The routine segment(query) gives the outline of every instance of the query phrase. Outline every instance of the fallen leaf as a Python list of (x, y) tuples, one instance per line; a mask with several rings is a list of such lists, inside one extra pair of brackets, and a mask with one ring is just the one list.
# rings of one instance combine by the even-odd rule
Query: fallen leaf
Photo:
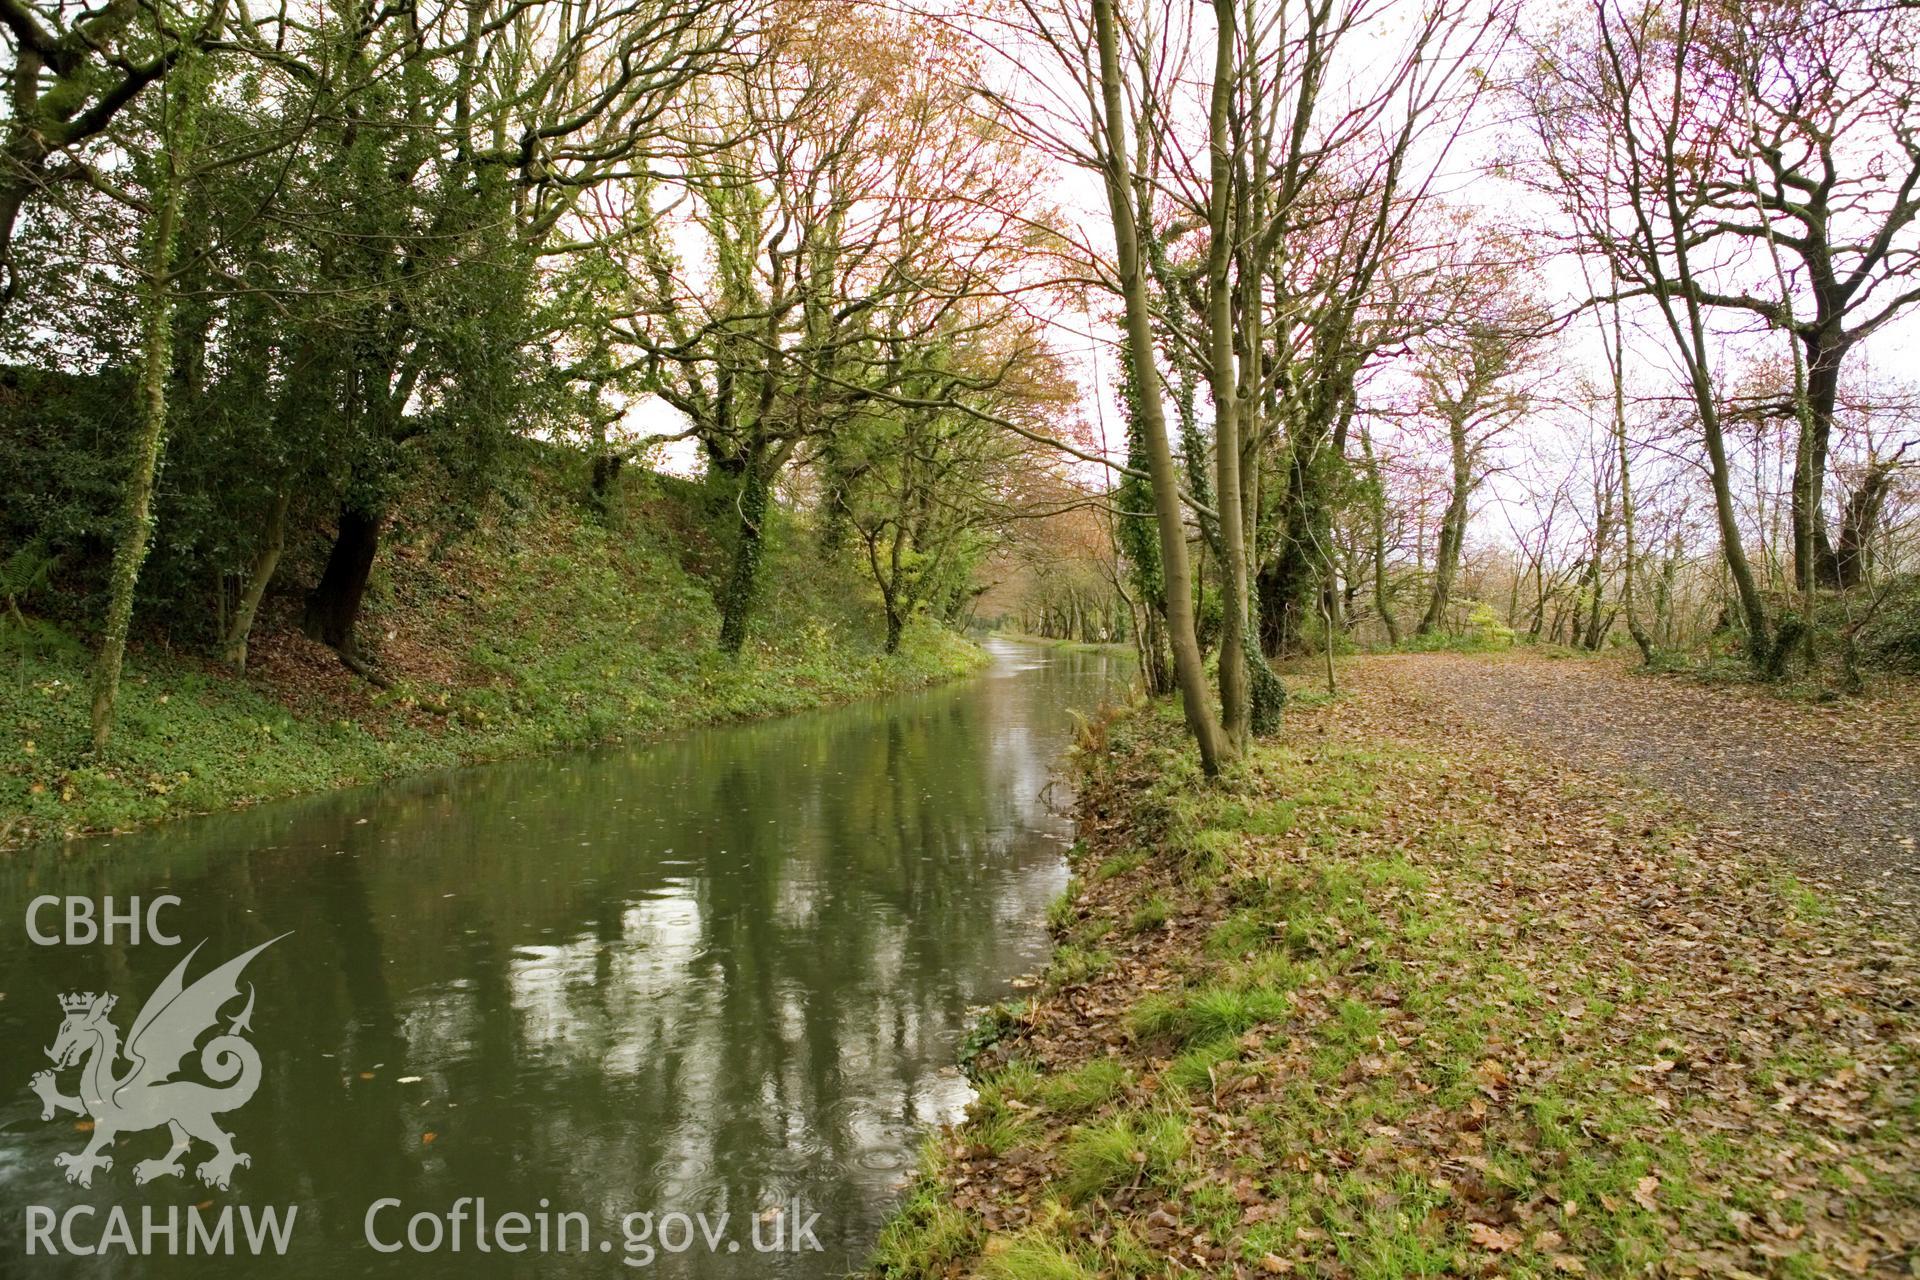
[(1474, 1243), (1491, 1252), (1502, 1253), (1511, 1251), (1520, 1245), (1522, 1239), (1517, 1233), (1492, 1226), (1487, 1223), (1471, 1223), (1469, 1235)]
[(1659, 1207), (1655, 1194), (1660, 1185), (1659, 1178), (1652, 1176), (1644, 1176), (1638, 1180), (1632, 1197), (1635, 1202), (1648, 1211), (1657, 1211)]

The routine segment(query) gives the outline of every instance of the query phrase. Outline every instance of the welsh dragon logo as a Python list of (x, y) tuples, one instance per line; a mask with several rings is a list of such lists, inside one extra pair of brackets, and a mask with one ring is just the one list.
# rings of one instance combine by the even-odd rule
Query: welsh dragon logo
[[(112, 1169), (110, 1150), (118, 1134), (167, 1125), (172, 1144), (164, 1156), (140, 1161), (133, 1170), (136, 1184), (185, 1173), (183, 1159), (195, 1139), (212, 1145), (216, 1154), (196, 1167), (201, 1182), (226, 1190), (235, 1168), (250, 1165), (250, 1157), (234, 1149), (232, 1137), (215, 1122), (215, 1115), (237, 1109), (253, 1097), (262, 1075), (258, 1051), (240, 1033), (249, 1031), (255, 997), (249, 983), (245, 1007), (199, 1049), (199, 1069), (213, 1084), (175, 1077), (205, 1031), (217, 1028), (222, 1008), (239, 996), (239, 977), (249, 962), (279, 937), (247, 951), (186, 985), (186, 970), (203, 943), (195, 946), (150, 996), (134, 1021), (123, 1049), (118, 1030), (109, 1019), (117, 997), (76, 992), (59, 998), (65, 1016), (54, 1044), (46, 1051), (56, 1068), (35, 1073), (30, 1084), (43, 1103), (42, 1120), (63, 1111), (92, 1117), (91, 1140), (83, 1150), (54, 1157), (69, 1181), (88, 1188), (95, 1169)], [(78, 1064), (81, 1069), (78, 1097), (60, 1094), (55, 1073)], [(116, 1074), (116, 1063), (124, 1057), (128, 1066)]]

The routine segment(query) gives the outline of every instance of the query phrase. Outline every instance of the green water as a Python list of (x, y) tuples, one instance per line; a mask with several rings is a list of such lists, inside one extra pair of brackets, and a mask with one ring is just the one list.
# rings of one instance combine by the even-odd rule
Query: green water
[[(706, 731), (667, 743), (447, 773), (19, 855), (0, 868), (0, 1275), (500, 1275), (837, 1276), (865, 1257), (928, 1128), (957, 1114), (970, 1093), (952, 1065), (973, 1008), (1005, 997), (1045, 953), (1044, 906), (1063, 888), (1069, 826), (1050, 778), (1073, 722), (1125, 674), (1116, 657), (999, 644), (989, 672), (950, 688), (760, 725)], [(88, 1189), (68, 1183), (54, 1159), (91, 1141), (69, 1113), (45, 1121), (30, 1085), (62, 1023), (61, 993), (113, 992), (122, 1036), (149, 994), (201, 939), (187, 980), (281, 933), (250, 965), (218, 1025), (223, 1031), (254, 992), (250, 1039), (262, 1061), (256, 1095), (214, 1119), (252, 1160), (220, 1191), (195, 1177), (213, 1148), (195, 1144), (183, 1175), (135, 1186), (135, 1164), (166, 1152), (165, 1128), (119, 1134)], [(126, 898), (180, 897), (160, 920), (183, 944), (31, 945), (26, 905), (38, 895)], [(284, 1255), (250, 1253), (240, 1208), (295, 1212)], [(372, 1224), (381, 1245), (404, 1244), (412, 1214), (438, 1215), (439, 1249), (380, 1253), (368, 1240), (368, 1209), (388, 1198)], [(192, 1205), (209, 1233), (233, 1209), (234, 1256), (189, 1255)], [(468, 1212), (456, 1254), (447, 1217), (462, 1197), (484, 1198), (494, 1249), (480, 1253)], [(108, 1246), (104, 1255), (71, 1257), (58, 1224), (72, 1225), (72, 1244)], [(113, 1207), (123, 1210), (138, 1257), (112, 1232)], [(80, 1094), (76, 1067), (59, 1073), (63, 1093)], [(791, 1228), (810, 1216), (820, 1252)], [(52, 1236), (31, 1241), (29, 1226), (52, 1219)], [(177, 1212), (177, 1243), (155, 1231)]]

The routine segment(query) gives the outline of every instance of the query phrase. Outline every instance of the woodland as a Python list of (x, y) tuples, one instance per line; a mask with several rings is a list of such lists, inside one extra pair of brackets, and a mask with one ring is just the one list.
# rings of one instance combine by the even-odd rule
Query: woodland
[(767, 529), (782, 518), (862, 577), (890, 653), (912, 620), (1001, 621), (1044, 636), (1132, 644), (1151, 692), (1179, 691), (1210, 769), (1278, 720), (1273, 660), (1363, 646), (1538, 643), (1850, 688), (1915, 658), (1914, 394), (1902, 362), (1920, 292), (1913, 10), (1899, 6), (1790, 5), (996, 4), (942, 8), (717, 0), (464, 4), (18, 3), (3, 9), (9, 64), (0, 214), (6, 359), (0, 502), (9, 647), (86, 646), (91, 750), (107, 749), (125, 650), (148, 636), (242, 670), (263, 612), (380, 687), (391, 682), (361, 615), (396, 544), (439, 551), (527, 500), (528, 475), (566, 475), (581, 509), (605, 515), (629, 465), (690, 475), (699, 489), (719, 652), (737, 654), (755, 630)]

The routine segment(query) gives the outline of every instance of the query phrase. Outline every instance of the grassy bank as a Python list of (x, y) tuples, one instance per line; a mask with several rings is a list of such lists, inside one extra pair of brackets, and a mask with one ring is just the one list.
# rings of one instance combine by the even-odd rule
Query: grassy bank
[(1122, 650), (1132, 654), (1134, 646), (1128, 641), (1092, 642), (1041, 636), (1010, 629), (983, 632), (985, 636), (1058, 649), (1068, 652), (1104, 652)]
[(1665, 807), (1516, 756), (1388, 690), (1293, 708), (1286, 731), (1219, 786), (1206, 786), (1171, 714), (1139, 711), (1104, 727), (1084, 756), (1083, 829), (1075, 886), (1052, 915), (1059, 946), (1041, 991), (983, 1025), (972, 1064), (980, 1094), (965, 1123), (929, 1142), (923, 1175), (877, 1251), (876, 1275), (1068, 1280), (1097, 1276), (1330, 1275), (1912, 1274), (1920, 1235), (1920, 1032), (1914, 956), (1897, 941), (1865, 935), (1763, 860), (1691, 828)]
[[(883, 655), (877, 613), (855, 568), (821, 556), (801, 529), (785, 529), (768, 557), (760, 626), (738, 661), (716, 651), (718, 620), (706, 579), (720, 559), (701, 527), (695, 495), (685, 486), (642, 474), (631, 476), (611, 517), (588, 511), (562, 477), (552, 477), (451, 544), (397, 522), (359, 631), (393, 688), (382, 690), (353, 674), (293, 625), (298, 593), (289, 585), (256, 631), (247, 675), (149, 640), (131, 652), (114, 740), (104, 760), (87, 757), (87, 647), (74, 636), (0, 657), (0, 847), (60, 834), (124, 829), (154, 820), (379, 779), (417, 770), (652, 735), (690, 725), (769, 716), (932, 683), (974, 670), (984, 655), (949, 630), (917, 624), (896, 655)], [(282, 576), (291, 585), (314, 571), (295, 559)]]

